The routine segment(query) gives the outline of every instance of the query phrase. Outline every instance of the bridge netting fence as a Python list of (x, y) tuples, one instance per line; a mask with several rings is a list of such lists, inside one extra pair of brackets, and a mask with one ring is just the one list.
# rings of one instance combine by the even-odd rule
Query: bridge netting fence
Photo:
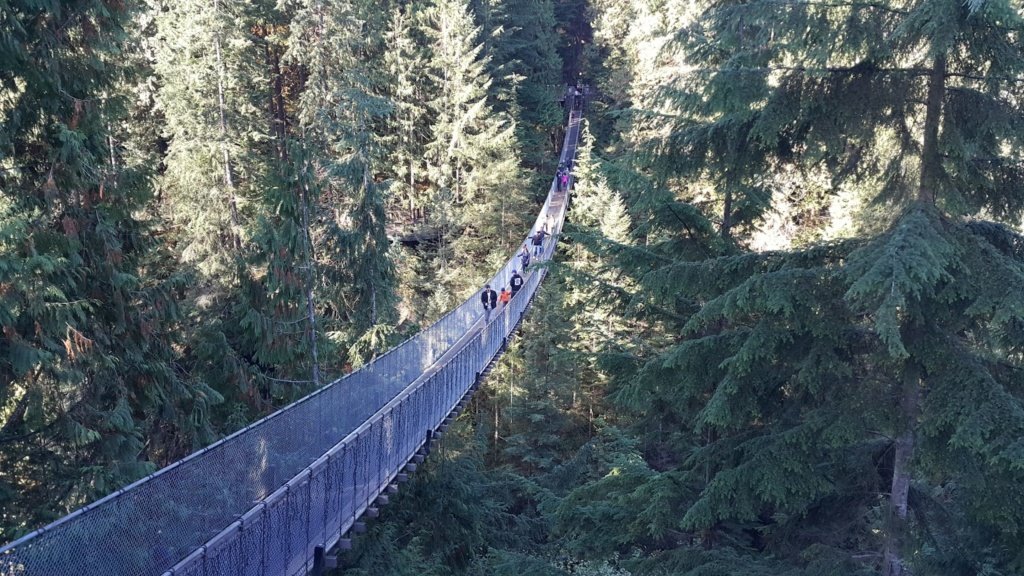
[[(331, 547), (357, 520), (422, 445), (427, 431), (437, 428), (497, 353), (524, 313), (543, 276), (543, 269), (533, 268), (518, 296), (484, 324), (478, 293), (421, 332), (352, 373), (228, 437), (0, 549), (0, 576), (37, 576), (270, 575), (304, 574), (310, 567), (314, 547)], [(530, 234), (548, 224), (553, 240), (547, 242), (541, 260), (552, 253), (565, 215), (566, 197), (553, 181), (547, 198)], [(574, 158), (580, 115), (571, 113), (561, 160)], [(492, 286), (507, 286), (513, 269), (520, 267), (515, 255), (491, 279)]]

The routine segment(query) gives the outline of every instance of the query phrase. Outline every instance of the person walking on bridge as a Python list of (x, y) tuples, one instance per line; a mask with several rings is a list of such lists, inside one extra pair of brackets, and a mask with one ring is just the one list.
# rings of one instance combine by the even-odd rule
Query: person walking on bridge
[(519, 254), (520, 261), (521, 263), (521, 267), (525, 273), (530, 262), (530, 253), (528, 248), (526, 244), (524, 244)]
[(485, 324), (489, 322), (491, 313), (496, 308), (498, 299), (497, 294), (488, 283), (481, 294), (481, 300), (483, 307)]
[(539, 229), (534, 235), (532, 240), (534, 249), (534, 256), (540, 257), (543, 251), (543, 247), (544, 239), (547, 234), (547, 231), (543, 229)]
[(503, 309), (509, 302), (511, 298), (512, 294), (507, 288), (502, 288), (502, 289), (499, 295), (499, 302), (502, 306)]
[(524, 284), (524, 280), (517, 270), (513, 270), (513, 272), (510, 278), (510, 284), (511, 290), (510, 297), (514, 297), (523, 286)]

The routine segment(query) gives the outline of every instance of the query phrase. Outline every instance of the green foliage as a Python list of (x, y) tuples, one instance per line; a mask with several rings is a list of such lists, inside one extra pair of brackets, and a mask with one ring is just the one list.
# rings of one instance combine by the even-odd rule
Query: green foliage
[(186, 298), (190, 340), (187, 361), (193, 374), (213, 385), (227, 400), (217, 419), (238, 425), (295, 395), (294, 380), (310, 381), (302, 328), (302, 276), (293, 270), (294, 262), (302, 256), (301, 226), (296, 220), (301, 209), (287, 184), (286, 168), (274, 164), (286, 152), (278, 130), (272, 146), (270, 130), (276, 119), (266, 113), (276, 102), (269, 85), (276, 72), (259, 64), (279, 57), (280, 47), (268, 31), (286, 15), (264, 6), (231, 0), (213, 2), (187, 2), (153, 6), (153, 32), (141, 31), (153, 45), (152, 70), (159, 79), (156, 103), (166, 152), (159, 184), (168, 194), (161, 207), (173, 225), (169, 230), (183, 272), (193, 275)]
[(1, 11), (0, 30), (2, 58), (0, 111), (0, 311), (0, 489), (3, 521), (0, 537), (8, 539), (136, 479), (211, 439), (209, 408), (220, 400), (219, 394), (190, 375), (174, 369), (183, 321), (177, 297), (186, 282), (154, 235), (159, 230), (151, 207), (153, 153), (134, 146), (138, 131), (129, 120), (144, 114), (145, 100), (133, 101), (127, 95), (146, 92), (141, 59), (131, 52), (128, 27), (139, 15), (134, 4), (17, 2)]
[(393, 100), (395, 106), (379, 125), (388, 175), (393, 181), (388, 216), (415, 245), (417, 252), (400, 259), (409, 266), (403, 274), (417, 277), (417, 289), (405, 295), (404, 307), (417, 317), (435, 318), (479, 285), (486, 273), (512, 253), (530, 216), (517, 142), (515, 120), (489, 105), (489, 97), (494, 91), (487, 48), (465, 0), (410, 5), (392, 14), (385, 45), (390, 51), (384, 55), (385, 91)]
[[(972, 224), (953, 224), (929, 210), (910, 210), (886, 233), (870, 241), (848, 242), (795, 253), (727, 257), (700, 263), (678, 263), (646, 278), (646, 283), (671, 302), (680, 286), (704, 303), (684, 327), (684, 340), (649, 361), (637, 375), (626, 377), (614, 396), (635, 409), (668, 421), (691, 422), (706, 446), (678, 457), (685, 484), (699, 490), (682, 519), (681, 530), (729, 534), (729, 524), (751, 525), (764, 535), (759, 545), (783, 552), (769, 535), (792, 533), (832, 546), (871, 546), (873, 500), (855, 495), (887, 490), (884, 479), (890, 465), (872, 435), (893, 438), (901, 428), (902, 411), (876, 399), (896, 396), (899, 389), (890, 374), (900, 373), (905, 362), (923, 362), (927, 390), (918, 426), (923, 436), (914, 457), (923, 469), (915, 475), (920, 494), (951, 484), (959, 486), (956, 496), (946, 493), (946, 507), (973, 509), (972, 529), (989, 534), (981, 504), (960, 479), (964, 469), (994, 485), (1016, 481), (1017, 460), (995, 447), (1007, 446), (1022, 418), (1021, 398), (1011, 376), (992, 362), (1019, 362), (1005, 353), (1020, 344), (985, 345), (989, 323), (1019, 307), (1016, 296), (969, 278), (1018, 274), (1020, 264), (993, 257), (994, 247), (974, 234)], [(841, 536), (863, 535), (853, 542), (835, 539), (823, 510), (850, 519)], [(1003, 503), (996, 521), (1007, 531), (1017, 513)], [(945, 396), (952, 389), (979, 397), (950, 399)], [(994, 297), (1009, 307), (983, 305)], [(981, 308), (988, 311), (962, 316), (963, 311)], [(998, 562), (1015, 563), (1011, 553)], [(934, 545), (937, 556), (950, 551)], [(920, 514), (929, 506), (923, 499)]]
[[(1011, 548), (976, 546), (992, 536), (991, 521), (1013, 534), (1016, 503), (986, 511), (981, 483), (1016, 483), (1013, 458), (995, 446), (1007, 446), (996, 428), (1016, 429), (1020, 407), (1017, 346), (1002, 339), (1004, 322), (1019, 314), (1014, 280), (1020, 263), (1003, 257), (1017, 241), (989, 240), (974, 230), (1000, 230), (997, 224), (958, 220), (964, 212), (1020, 217), (1006, 194), (1015, 184), (982, 200), (972, 193), (1003, 179), (1002, 162), (1017, 162), (1009, 148), (971, 155), (991, 141), (1015, 142), (1017, 113), (1005, 113), (1021, 57), (1019, 49), (1008, 50), (1008, 31), (990, 28), (987, 18), (1020, 18), (995, 2), (991, 12), (942, 2), (918, 2), (905, 11), (875, 6), (753, 2), (708, 4), (649, 70), (627, 61), (616, 66), (666, 79), (664, 88), (627, 84), (639, 98), (629, 126), (635, 174), (629, 177), (635, 232), (652, 250), (610, 249), (642, 288), (623, 312), (664, 325), (672, 339), (648, 339), (653, 349), (610, 349), (600, 364), (614, 371), (610, 393), (620, 409), (636, 415), (646, 461), (670, 469), (680, 482), (662, 501), (679, 502), (681, 522), (672, 529), (683, 535), (660, 560), (689, 558), (667, 573), (717, 573), (733, 550), (757, 550), (757, 555), (743, 554), (723, 573), (801, 573), (843, 558), (841, 573), (872, 569), (884, 554), (922, 569), (1013, 571), (1019, 561)], [(820, 164), (829, 167), (832, 194), (857, 193), (891, 204), (883, 222), (860, 228), (875, 233), (787, 252), (744, 254), (711, 238), (709, 220), (722, 236), (743, 246), (768, 205), (767, 185), (809, 178)], [(889, 493), (901, 478), (910, 477), (909, 520), (894, 523)], [(1003, 121), (1001, 128), (965, 120), (959, 100), (967, 95)], [(977, 74), (992, 46), (1009, 76)], [(587, 492), (588, 507), (615, 519), (627, 506), (597, 504), (597, 493)], [(637, 536), (606, 545), (622, 548), (645, 542)], [(946, 401), (943, 391), (955, 389), (972, 397)], [(725, 553), (697, 554), (689, 548), (696, 543)], [(770, 568), (760, 560), (770, 556), (783, 562)], [(957, 52), (955, 65), (940, 55)]]
[(287, 401), (347, 365), (358, 366), (459, 301), (517, 247), (544, 182), (526, 169), (548, 166), (562, 113), (555, 104), (563, 80), (593, 80), (604, 115), (584, 131), (566, 240), (528, 319), (482, 394), (385, 518), (346, 558), (346, 572), (372, 574), (671, 574), (704, 575), (1014, 574), (1024, 571), (1024, 446), (1024, 269), (1021, 77), (1021, 8), (1008, 0), (841, 3), (781, 1), (439, 0), (419, 2), (183, 0), (179, 2), (9, 2), (0, 13), (0, 512), (0, 537), (11, 538), (165, 464)]
[(384, 38), (385, 45), (384, 60), (386, 94), (394, 109), (386, 118), (381, 140), (385, 149), (385, 157), (391, 165), (389, 170), (393, 180), (390, 197), (394, 207), (390, 213), (395, 220), (405, 220), (394, 217), (408, 209), (406, 216), (410, 223), (414, 223), (419, 215), (424, 213), (429, 202), (424, 189), (417, 182), (425, 177), (422, 165), (427, 140), (428, 112), (424, 104), (424, 78), (422, 71), (425, 58), (425, 48), (414, 35), (417, 30), (410, 10), (392, 10)]
[(157, 98), (167, 148), (160, 185), (169, 193), (169, 217), (179, 226), (181, 259), (195, 265), (204, 282), (218, 290), (229, 289), (236, 279), (238, 252), (250, 238), (251, 224), (267, 169), (255, 148), (267, 137), (259, 122), (266, 93), (266, 73), (257, 66), (262, 48), (245, 28), (256, 26), (255, 6), (236, 0), (218, 0), (214, 2), (176, 2), (156, 7), (153, 72), (161, 78)]
[(558, 105), (562, 84), (561, 75), (563, 63), (556, 51), (559, 41), (556, 31), (555, 2), (548, 0), (486, 0), (474, 3), (477, 20), (481, 23), (485, 37), (489, 38), (490, 73), (497, 85), (491, 92), (490, 101), (497, 111), (511, 114), (516, 120), (516, 138), (523, 155), (523, 163), (530, 167), (551, 167), (552, 146), (563, 122), (563, 112)]
[[(770, 2), (597, 4), (594, 14), (603, 51), (627, 29), (631, 35), (598, 72), (612, 106), (636, 103), (606, 150), (619, 161), (601, 163), (590, 141), (582, 147), (565, 266), (556, 266), (532, 316), (545, 328), (525, 324), (523, 343), (512, 348), (494, 377), (485, 420), (496, 425), (491, 458), (542, 485), (534, 504), (548, 523), (533, 552), (490, 550), (479, 563), (494, 572), (585, 572), (583, 557), (636, 574), (872, 574), (891, 558), (917, 573), (1014, 573), (1019, 570), (1020, 500), (1011, 487), (1019, 485), (1021, 321), (1020, 282), (1020, 234), (1001, 223), (962, 218), (965, 213), (1019, 219), (1014, 170), (1019, 111), (1012, 106), (1021, 55), (1002, 23), (1020, 19), (1007, 3), (918, 2), (907, 6)], [(828, 238), (826, 211), (850, 204), (863, 207), (842, 239), (774, 252), (745, 252), (761, 222), (784, 198), (777, 190), (813, 186), (817, 193), (787, 213), (804, 219), (805, 238)], [(902, 477), (909, 480), (907, 521), (900, 520), (894, 487)], [(477, 12), (499, 21), (496, 5), (483, 2)], [(641, 58), (665, 45), (657, 60)]]
[(431, 455), (426, 464), (388, 510), (383, 522), (374, 528), (352, 554), (346, 557), (345, 573), (368, 574), (390, 573), (405, 574), (410, 561), (418, 573), (450, 574), (454, 572), (473, 573), (476, 557), (485, 555), (491, 546), (528, 549), (528, 535), (531, 529), (522, 510), (510, 509), (530, 486), (500, 471), (488, 471), (483, 468), (483, 439), (461, 420), (448, 431), (441, 448)]
[(900, 335), (901, 311), (911, 314), (920, 311), (906, 310), (922, 300), (936, 298), (934, 287), (951, 279), (946, 271), (954, 266), (956, 254), (955, 247), (943, 236), (942, 223), (922, 210), (915, 210), (900, 219), (894, 230), (852, 254), (847, 269), (852, 282), (846, 296), (856, 310), (869, 314), (875, 318), (874, 330), (887, 346), (890, 354), (896, 358), (908, 356)]
[(810, 561), (806, 568), (796, 567), (774, 558), (730, 548), (707, 550), (684, 548), (654, 554), (650, 557), (631, 562), (626, 565), (638, 574), (690, 576), (727, 576), (738, 574), (757, 576), (865, 576), (876, 572), (859, 568), (842, 555), (810, 547), (804, 556)]
[(395, 272), (386, 231), (385, 193), (388, 187), (375, 176), (376, 167), (383, 162), (384, 148), (372, 129), (389, 114), (395, 113), (377, 80), (371, 74), (372, 67), (361, 61), (361, 55), (370, 54), (376, 49), (373, 39), (360, 34), (355, 25), (375, 7), (351, 2), (329, 2), (310, 1), (296, 16), (290, 58), (307, 69), (306, 90), (299, 100), (298, 107), (302, 133), (308, 152), (303, 169), (309, 179), (305, 186), (311, 204), (323, 216), (311, 232), (317, 239), (315, 252), (326, 255), (321, 262), (329, 281), (318, 290), (332, 302), (345, 301), (348, 307), (345, 327), (354, 342), (379, 325), (392, 322), (395, 299)]
[(562, 569), (549, 560), (522, 553), (511, 552), (504, 550), (496, 549), (490, 551), (488, 556), (484, 557), (474, 569), (473, 574), (501, 576), (515, 576), (523, 574), (528, 574), (542, 576), (563, 576), (569, 572)]
[(613, 428), (603, 428), (599, 436), (583, 447), (577, 457), (583, 459), (587, 472), (575, 479), (579, 484), (560, 500), (555, 515), (555, 535), (566, 539), (567, 549), (580, 558), (612, 558), (616, 552), (629, 552), (629, 546), (642, 541), (650, 541), (666, 537), (668, 531), (674, 526), (676, 517), (673, 502), (677, 498), (672, 491), (664, 489), (674, 481), (671, 477), (658, 474), (649, 467), (638, 450), (637, 441), (624, 436)]

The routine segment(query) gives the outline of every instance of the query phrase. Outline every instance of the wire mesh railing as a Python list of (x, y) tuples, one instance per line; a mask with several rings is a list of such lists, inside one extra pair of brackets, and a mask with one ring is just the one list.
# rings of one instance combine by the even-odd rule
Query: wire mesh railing
[[(329, 547), (345, 533), (422, 445), (427, 431), (437, 428), (500, 349), (526, 309), (544, 274), (536, 267), (515, 299), (484, 324), (478, 292), (426, 329), (349, 375), (200, 451), (0, 549), (0, 576), (32, 576), (273, 575), (306, 573), (315, 547)], [(542, 259), (552, 253), (566, 210), (566, 196), (553, 181), (547, 198), (530, 234), (547, 225), (552, 236), (543, 250)], [(578, 137), (579, 114), (571, 112), (561, 160), (573, 158)], [(514, 255), (491, 279), (491, 285), (505, 286), (520, 260)]]

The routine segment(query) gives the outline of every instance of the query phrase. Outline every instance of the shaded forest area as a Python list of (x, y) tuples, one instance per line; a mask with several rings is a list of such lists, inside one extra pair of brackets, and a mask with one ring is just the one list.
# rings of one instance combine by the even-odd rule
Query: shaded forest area
[(558, 85), (579, 78), (595, 87), (561, 251), (520, 335), (426, 466), (344, 558), (344, 574), (801, 576), (1024, 575), (1024, 43), (1024, 9), (1017, 0), (700, 0), (166, 1), (8, 2), (0, 15), (0, 532), (6, 541), (227, 434), (370, 358), (465, 298), (514, 248), (547, 184), (562, 123)]

